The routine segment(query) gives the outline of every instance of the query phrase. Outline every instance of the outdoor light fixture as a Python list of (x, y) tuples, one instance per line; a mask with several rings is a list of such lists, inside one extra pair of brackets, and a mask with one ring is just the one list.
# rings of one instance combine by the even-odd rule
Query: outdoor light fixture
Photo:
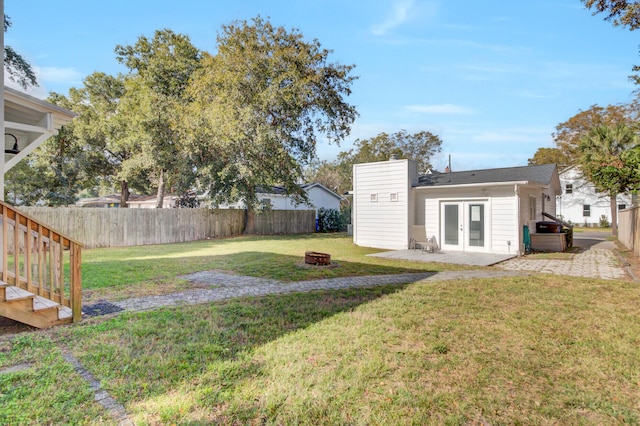
[(10, 133), (5, 133), (5, 140), (7, 135), (14, 139), (13, 147), (10, 149), (6, 149), (6, 143), (5, 146), (5, 153), (15, 155), (19, 153), (20, 151), (18, 145), (18, 141), (16, 136)]

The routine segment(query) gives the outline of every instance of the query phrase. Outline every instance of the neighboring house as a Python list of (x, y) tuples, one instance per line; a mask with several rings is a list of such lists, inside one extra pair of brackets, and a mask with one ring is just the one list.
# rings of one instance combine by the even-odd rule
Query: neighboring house
[(442, 249), (449, 250), (503, 254), (522, 254), (524, 250), (524, 225), (535, 233), (535, 222), (543, 220), (542, 211), (555, 216), (555, 198), (561, 191), (556, 165), (531, 166), (446, 173), (435, 173), (419, 176), (415, 162), (406, 159), (353, 165), (353, 236), (355, 245), (387, 249), (407, 249), (410, 245), (410, 240), (423, 241), (434, 236)]
[[(135, 196), (132, 200), (131, 197), (128, 201), (129, 208), (156, 208), (157, 200), (157, 195), (149, 195), (147, 196)], [(179, 197), (174, 195), (165, 195), (163, 201), (163, 208), (174, 208)]]
[[(300, 185), (303, 190), (307, 193), (309, 203), (297, 203), (295, 199), (288, 195), (283, 187), (275, 186), (259, 189), (257, 195), (259, 201), (269, 206), (274, 210), (316, 210), (316, 215), (319, 208), (340, 210), (340, 203), (346, 199), (318, 182)], [(237, 202), (239, 203), (220, 205), (219, 208), (244, 208), (243, 202)]]
[[(105, 196), (92, 198), (83, 198), (77, 201), (75, 205), (78, 207), (101, 208), (119, 208), (121, 204), (121, 200), (120, 195), (109, 195)], [(155, 208), (156, 204), (157, 196), (153, 195), (140, 195), (130, 194), (128, 202), (129, 208)], [(163, 208), (174, 208), (178, 196), (168, 195), (164, 197)]]
[[(600, 222), (600, 218), (604, 215), (609, 223), (611, 223), (611, 218), (610, 199), (608, 194), (597, 192), (593, 184), (587, 181), (583, 176), (579, 168), (575, 166), (571, 166), (561, 171), (559, 175), (562, 188), (562, 193), (556, 199), (556, 211), (563, 219), (577, 225), (598, 226)], [(628, 194), (619, 194), (617, 197), (617, 208), (620, 210), (631, 207), (632, 203), (632, 197)]]

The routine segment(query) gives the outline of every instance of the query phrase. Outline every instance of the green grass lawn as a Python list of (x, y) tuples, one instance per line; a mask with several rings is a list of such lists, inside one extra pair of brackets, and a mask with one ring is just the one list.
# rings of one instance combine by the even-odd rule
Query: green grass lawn
[[(420, 283), (373, 288), (282, 295), (119, 315), (109, 319), (98, 317), (77, 325), (0, 340), (0, 369), (20, 363), (31, 363), (27, 370), (0, 374), (0, 424), (111, 424), (108, 416), (94, 400), (89, 388), (62, 358), (61, 348), (66, 347), (126, 409), (135, 424), (373, 424), (639, 424), (640, 416), (640, 293), (635, 283), (547, 275), (510, 278)], [(363, 249), (350, 248), (333, 235), (276, 239), (277, 255), (294, 256), (284, 251), (285, 243), (313, 250), (339, 253), (344, 262), (358, 264), (361, 272), (422, 267), (390, 264), (375, 258), (362, 259)], [(210, 246), (188, 245), (159, 246), (145, 251), (150, 259), (168, 259), (164, 273), (159, 263), (143, 279), (152, 280), (160, 274), (173, 278), (183, 270), (170, 259), (189, 248), (186, 258), (203, 249), (202, 257), (217, 259)], [(264, 239), (224, 240), (220, 256), (243, 267), (246, 258), (229, 253), (236, 244), (255, 247)], [(321, 250), (323, 240), (342, 250)], [(198, 262), (184, 269), (208, 268)], [(117, 263), (110, 249), (108, 263)]]
[[(334, 277), (428, 271), (439, 271), (447, 269), (465, 269), (460, 266), (435, 263), (423, 263), (367, 257), (368, 254), (382, 251), (353, 245), (352, 238), (342, 234), (309, 234), (281, 236), (255, 236), (203, 241), (191, 243), (83, 250), (82, 280), (85, 293), (95, 291), (102, 298), (111, 298), (119, 295), (135, 295), (136, 289), (148, 294), (159, 287), (164, 287), (169, 291), (178, 290), (188, 285), (177, 276), (205, 270), (220, 270), (237, 274), (276, 279), (285, 282)], [(304, 267), (304, 251), (317, 251), (331, 254), (331, 260), (335, 267), (314, 268)]]

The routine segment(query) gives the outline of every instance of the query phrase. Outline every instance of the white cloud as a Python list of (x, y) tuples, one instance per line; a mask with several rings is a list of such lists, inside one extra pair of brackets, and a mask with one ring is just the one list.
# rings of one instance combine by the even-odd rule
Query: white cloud
[(421, 27), (424, 26), (425, 22), (435, 17), (438, 7), (437, 2), (429, 1), (399, 0), (392, 0), (392, 6), (390, 12), (386, 18), (382, 23), (372, 26), (371, 31), (374, 35), (379, 36), (387, 35), (395, 29), (402, 25), (412, 22), (419, 23)]
[(387, 17), (386, 21), (381, 24), (376, 25), (372, 27), (372, 33), (379, 36), (387, 34), (388, 32), (402, 24), (406, 21), (409, 15), (409, 11), (413, 4), (413, 0), (396, 0), (393, 5), (393, 9), (391, 15)]
[(76, 85), (82, 81), (83, 75), (75, 69), (70, 68), (48, 67), (33, 67), (39, 81), (54, 83), (65, 83), (71, 86)]
[(405, 107), (406, 110), (414, 112), (429, 114), (445, 114), (449, 115), (456, 114), (454, 115), (463, 114), (472, 114), (473, 110), (462, 106), (451, 104), (436, 104), (434, 105), (409, 105)]

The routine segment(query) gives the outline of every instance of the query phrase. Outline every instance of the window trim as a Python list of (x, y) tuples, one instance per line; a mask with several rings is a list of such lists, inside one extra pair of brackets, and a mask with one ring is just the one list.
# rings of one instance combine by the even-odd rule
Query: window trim
[(566, 184), (565, 185), (565, 194), (572, 194), (573, 192), (573, 185), (572, 183), (568, 183)]

